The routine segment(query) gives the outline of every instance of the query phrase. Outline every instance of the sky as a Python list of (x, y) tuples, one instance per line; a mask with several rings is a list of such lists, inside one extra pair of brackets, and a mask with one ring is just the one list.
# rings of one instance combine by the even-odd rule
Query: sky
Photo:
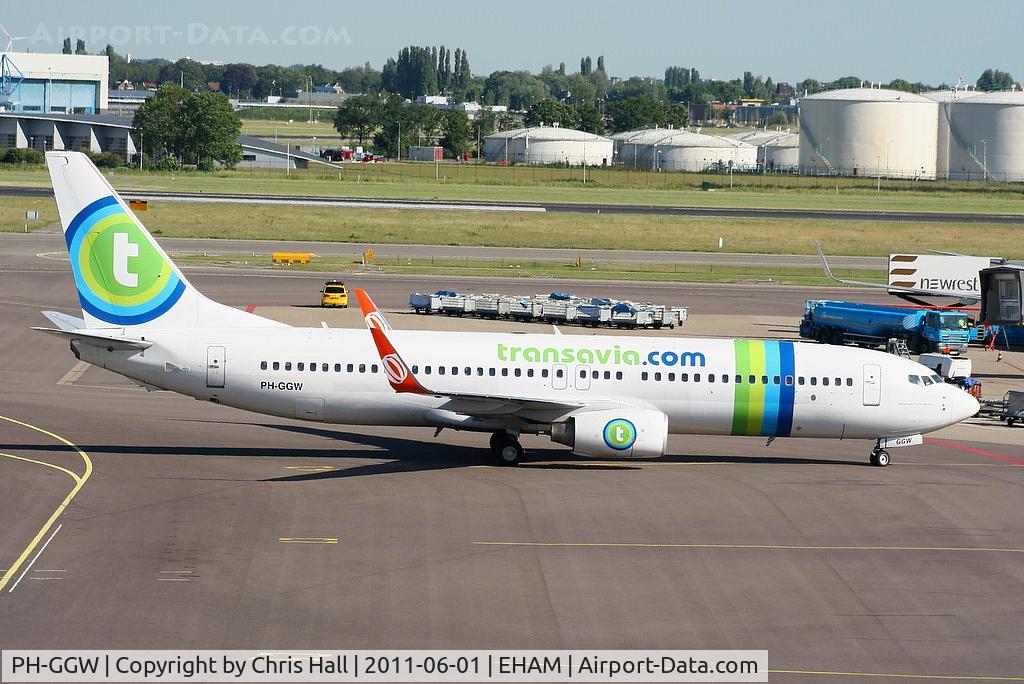
[(717, 2), (681, 0), (675, 2), (650, 0), (569, 2), (522, 0), (510, 3), (463, 0), (361, 2), (317, 0), (295, 2), (179, 0), (173, 2), (1, 0), (0, 21), (12, 35), (31, 37), (15, 43), (15, 51), (58, 51), (64, 36), (84, 36), (89, 51), (100, 51), (109, 42), (120, 52), (137, 56), (280, 64), (317, 63), (336, 69), (368, 62), (378, 69), (404, 45), (441, 45), (466, 48), (473, 73), (485, 75), (496, 69), (539, 71), (543, 66), (565, 62), (570, 72), (578, 70), (581, 55), (605, 56), (607, 71), (614, 76), (662, 76), (667, 65), (696, 67), (704, 78), (737, 78), (746, 70), (792, 84), (809, 77), (825, 82), (847, 74), (883, 83), (896, 78), (929, 83), (954, 83), (960, 74), (973, 82), (986, 67), (1000, 68), (1024, 79), (1019, 46), (1024, 18), (1024, 3), (1019, 0), (790, 0)]

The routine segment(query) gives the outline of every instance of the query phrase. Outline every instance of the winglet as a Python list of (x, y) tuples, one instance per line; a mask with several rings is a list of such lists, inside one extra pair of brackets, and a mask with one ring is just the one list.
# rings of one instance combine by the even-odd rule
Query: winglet
[(370, 332), (380, 357), (384, 371), (393, 389), (399, 393), (411, 393), (427, 395), (433, 394), (421, 385), (412, 373), (409, 367), (400, 356), (386, 335), (386, 331), (392, 329), (363, 288), (355, 288), (354, 291), (358, 300), (366, 325)]
[(821, 247), (820, 241), (816, 241), (816, 246), (827, 277), (834, 281), (842, 283), (844, 282), (836, 277), (833, 273)]

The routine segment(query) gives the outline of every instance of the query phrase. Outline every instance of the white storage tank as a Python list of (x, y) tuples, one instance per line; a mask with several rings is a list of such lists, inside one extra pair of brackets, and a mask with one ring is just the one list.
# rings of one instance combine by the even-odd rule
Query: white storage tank
[(640, 132), (624, 142), (620, 158), (627, 168), (650, 170), (699, 172), (724, 169), (751, 170), (757, 168), (757, 149), (744, 142), (724, 137), (706, 135), (689, 131), (664, 129), (652, 129)]
[(799, 166), (799, 134), (789, 130), (757, 130), (732, 135), (727, 137), (744, 142), (757, 148), (757, 165), (760, 170), (771, 171), (796, 170)]
[(994, 92), (961, 91), (945, 91), (927, 95), (938, 102), (938, 174), (941, 179), (1019, 181), (1024, 180), (1024, 91)]
[(558, 164), (598, 166), (611, 165), (613, 155), (613, 143), (611, 139), (598, 135), (572, 129), (538, 126), (500, 132), (486, 137), (484, 143), (484, 154), (487, 161), (521, 164)]
[(799, 167), (806, 173), (876, 176), (916, 179), (934, 179), (937, 171), (938, 105), (934, 100), (911, 93), (885, 89), (854, 88), (820, 93), (800, 99), (800, 118)]

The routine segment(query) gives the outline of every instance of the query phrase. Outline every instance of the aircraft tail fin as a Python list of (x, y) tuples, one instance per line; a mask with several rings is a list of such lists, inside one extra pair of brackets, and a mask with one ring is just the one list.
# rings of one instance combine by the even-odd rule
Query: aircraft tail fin
[(217, 327), (268, 327), (282, 324), (217, 303), (205, 297), (193, 287), (136, 216), (86, 155), (80, 152), (53, 151), (45, 153), (86, 328), (135, 327), (166, 328)]

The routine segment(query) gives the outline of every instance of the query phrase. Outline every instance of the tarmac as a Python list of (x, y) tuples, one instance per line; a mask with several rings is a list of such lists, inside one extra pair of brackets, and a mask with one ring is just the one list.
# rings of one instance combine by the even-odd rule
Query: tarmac
[[(1007, 678), (1024, 676), (1024, 517), (1020, 513), (1024, 469), (1024, 429), (979, 424), (934, 434), (923, 446), (896, 450), (889, 468), (869, 467), (867, 442), (725, 438), (672, 436), (664, 459), (613, 462), (580, 459), (542, 439), (527, 439), (528, 459), (518, 468), (492, 467), (485, 436), (428, 430), (335, 426), (269, 418), (161, 392), (149, 393), (106, 371), (79, 365), (61, 340), (33, 332), (43, 308), (79, 313), (67, 265), (27, 255), (5, 256), (0, 272), (0, 521), (0, 570), (16, 569), (0, 589), (0, 630), (5, 648), (242, 648), (250, 649), (443, 648), (713, 648), (768, 649), (772, 681), (883, 681), (893, 678)], [(689, 306), (691, 318), (681, 329), (646, 334), (792, 336), (804, 299), (832, 296), (830, 288), (581, 282), (572, 289)], [(326, 311), (314, 305), (322, 275), (192, 269), (187, 275), (209, 297), (298, 324), (358, 325), (354, 310)], [(405, 314), (409, 292), (435, 289), (453, 279), (352, 273), (349, 284), (367, 287), (398, 327), (473, 328), (506, 324)], [(992, 391), (1021, 381), (1022, 355), (971, 352)], [(465, 288), (529, 292), (551, 289), (542, 281), (464, 279)], [(567, 326), (564, 334), (592, 334)]]

